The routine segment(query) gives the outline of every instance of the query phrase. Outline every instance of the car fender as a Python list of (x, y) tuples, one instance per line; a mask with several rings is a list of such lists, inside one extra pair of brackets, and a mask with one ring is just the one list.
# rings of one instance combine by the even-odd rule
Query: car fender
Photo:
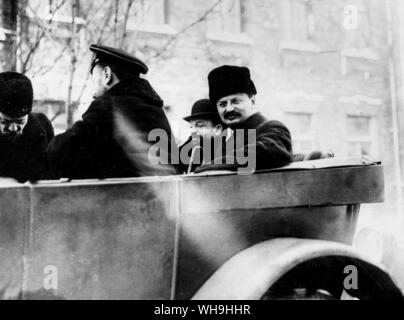
[[(330, 271), (340, 273), (337, 275), (346, 278), (349, 274), (343, 274), (344, 270), (341, 266), (354, 266), (358, 268), (358, 273), (362, 275), (359, 285), (366, 290), (372, 291), (372, 297), (391, 299), (403, 299), (403, 295), (397, 284), (384, 268), (364, 258), (351, 247), (337, 243), (325, 241), (286, 238), (266, 241), (247, 249), (235, 256), (222, 266), (200, 289), (193, 298), (193, 300), (257, 300), (262, 299), (271, 287), (281, 279), (300, 265), (314, 261), (337, 259), (339, 267), (334, 263), (325, 263), (323, 268), (334, 269)], [(314, 278), (319, 275), (315, 273), (309, 276)], [(362, 297), (367, 296), (362, 292)]]

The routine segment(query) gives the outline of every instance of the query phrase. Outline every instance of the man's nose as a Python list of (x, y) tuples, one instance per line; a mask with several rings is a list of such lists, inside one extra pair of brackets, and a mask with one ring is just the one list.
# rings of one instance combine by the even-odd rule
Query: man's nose
[(20, 127), (19, 126), (15, 124), (11, 124), (8, 128), (8, 132), (9, 131), (12, 133), (16, 133), (20, 131)]
[(232, 103), (228, 103), (226, 109), (227, 112), (230, 112), (235, 110), (235, 108), (233, 104)]

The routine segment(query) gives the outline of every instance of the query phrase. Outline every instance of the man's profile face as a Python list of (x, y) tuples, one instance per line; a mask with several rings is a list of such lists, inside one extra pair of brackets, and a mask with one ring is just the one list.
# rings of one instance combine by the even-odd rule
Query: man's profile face
[(109, 79), (107, 79), (106, 74), (106, 68), (98, 64), (92, 69), (91, 76), (91, 83), (93, 98), (98, 98), (105, 94), (107, 90), (107, 86)]
[(2, 136), (11, 137), (15, 137), (19, 136), (23, 134), (23, 131), (26, 126), (28, 122), (28, 115), (26, 115), (22, 117), (17, 118), (13, 117), (10, 117), (0, 112), (0, 133)]
[(223, 122), (230, 127), (235, 127), (242, 124), (250, 117), (254, 114), (255, 101), (255, 97), (250, 98), (247, 94), (243, 93), (238, 93), (221, 98), (217, 103), (217, 108)]
[(200, 136), (204, 138), (211, 138), (216, 136), (221, 135), (221, 134), (223, 130), (222, 126), (220, 125), (215, 124), (214, 121), (206, 119), (196, 119), (191, 121), (191, 126), (195, 133)]

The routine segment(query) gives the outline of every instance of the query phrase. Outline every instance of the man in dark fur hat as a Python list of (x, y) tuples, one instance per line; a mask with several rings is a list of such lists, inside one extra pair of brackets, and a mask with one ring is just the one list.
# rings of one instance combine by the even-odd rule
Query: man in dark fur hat
[(33, 181), (39, 180), (45, 178), (46, 166), (46, 149), (50, 140), (53, 138), (54, 134), (53, 128), (49, 120), (44, 114), (32, 113), (33, 99), (33, 90), (31, 82), (26, 76), (19, 73), (11, 72), (0, 73), (0, 177), (6, 177), (15, 179), (20, 182)]
[[(91, 78), (93, 85), (95, 99), (83, 116), (82, 121), (77, 122), (70, 130), (54, 138), (48, 149), (48, 156), (53, 178), (88, 179), (97, 179), (135, 177), (153, 175), (163, 175), (176, 173), (176, 169), (169, 166), (164, 167), (152, 164), (148, 157), (150, 147), (148, 136), (151, 131), (158, 129), (165, 132), (168, 139), (167, 148), (171, 143), (171, 129), (163, 109), (163, 102), (146, 79), (141, 78), (139, 74), (146, 74), (148, 70), (147, 66), (140, 60), (121, 50), (104, 46), (93, 45), (89, 48), (94, 54), (91, 70)], [(162, 150), (169, 154), (170, 150)]]
[[(235, 133), (226, 143), (226, 156), (215, 160), (215, 165), (202, 167), (196, 171), (224, 169), (229, 170), (238, 169), (247, 163), (240, 164), (237, 159), (245, 157), (248, 153), (249, 160), (254, 160), (253, 168), (248, 168), (253, 171), (270, 169), (284, 166), (290, 163), (292, 158), (292, 144), (290, 132), (280, 121), (269, 121), (256, 109), (256, 97), (257, 91), (254, 83), (251, 79), (250, 71), (247, 67), (229, 66), (222, 66), (212, 71), (208, 77), (210, 93), (210, 100), (217, 108), (223, 122), (232, 129)], [(250, 140), (249, 133), (253, 133)]]

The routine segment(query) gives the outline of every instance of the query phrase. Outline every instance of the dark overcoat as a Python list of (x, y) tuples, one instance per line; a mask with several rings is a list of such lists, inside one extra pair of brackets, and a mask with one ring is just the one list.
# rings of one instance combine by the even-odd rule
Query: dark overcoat
[(51, 174), (54, 179), (64, 178), (77, 179), (99, 179), (137, 177), (151, 175), (173, 174), (174, 170), (163, 170), (149, 161), (148, 156), (149, 147), (148, 134), (155, 129), (162, 129), (167, 135), (169, 146), (171, 142), (171, 129), (163, 108), (163, 102), (146, 79), (134, 79), (132, 80), (118, 83), (101, 97), (94, 100), (83, 117), (82, 121), (77, 122), (71, 129), (64, 133), (55, 137), (50, 144), (47, 152), (51, 170)]
[[(261, 113), (256, 113), (246, 120), (242, 125), (234, 130), (241, 130), (244, 143), (236, 143), (237, 134), (235, 134), (226, 142), (225, 155), (219, 159), (215, 159), (215, 164), (198, 167), (196, 171), (198, 173), (211, 170), (236, 170), (247, 166), (238, 162), (237, 153), (243, 152), (246, 157), (249, 150), (249, 157), (254, 157), (255, 163), (254, 169), (257, 171), (271, 169), (281, 167), (289, 164), (292, 160), (293, 153), (292, 148), (292, 141), (290, 132), (287, 127), (278, 121), (269, 121)], [(248, 130), (254, 130), (256, 138), (255, 143), (249, 143), (248, 136)]]
[(0, 136), (0, 177), (13, 178), (20, 182), (33, 181), (41, 180), (46, 178), (46, 151), (49, 141), (54, 137), (54, 131), (51, 123), (45, 115), (40, 113), (31, 113), (28, 118), (28, 122), (21, 135), (12, 140)]
[(225, 154), (222, 151), (219, 155), (217, 152), (220, 148), (224, 148), (226, 139), (227, 130), (221, 135), (216, 137), (212, 137), (208, 138), (195, 135), (188, 138), (188, 139), (179, 149), (180, 160), (181, 166), (181, 173), (188, 173), (189, 169), (191, 173), (194, 173), (197, 168), (204, 164), (212, 164), (216, 156)]

